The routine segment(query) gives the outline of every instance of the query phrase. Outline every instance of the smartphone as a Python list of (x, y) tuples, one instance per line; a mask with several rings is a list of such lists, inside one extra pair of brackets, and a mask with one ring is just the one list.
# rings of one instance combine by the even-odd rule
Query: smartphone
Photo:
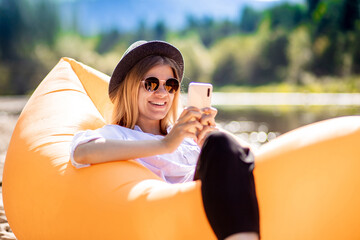
[(187, 102), (187, 106), (192, 106), (196, 107), (200, 109), (207, 107), (211, 107), (211, 100), (213, 87), (212, 84), (208, 83), (191, 82), (189, 85)]

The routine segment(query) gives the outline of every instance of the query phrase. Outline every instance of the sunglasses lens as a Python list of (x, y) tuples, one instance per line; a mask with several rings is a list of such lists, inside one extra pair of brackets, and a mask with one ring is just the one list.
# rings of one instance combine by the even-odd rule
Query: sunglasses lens
[[(158, 79), (154, 77), (151, 77), (144, 80), (144, 86), (147, 91), (152, 92), (156, 91), (158, 88), (160, 83), (159, 79)], [(179, 82), (178, 80), (174, 78), (171, 78), (167, 80), (164, 86), (166, 91), (171, 94), (176, 92), (179, 88)]]
[(151, 77), (146, 79), (145, 78), (144, 85), (145, 89), (150, 92), (156, 91), (158, 89), (159, 85), (159, 80), (157, 78)]
[(179, 82), (178, 80), (174, 78), (171, 78), (167, 80), (165, 86), (166, 91), (168, 91), (170, 93), (175, 93), (179, 88)]

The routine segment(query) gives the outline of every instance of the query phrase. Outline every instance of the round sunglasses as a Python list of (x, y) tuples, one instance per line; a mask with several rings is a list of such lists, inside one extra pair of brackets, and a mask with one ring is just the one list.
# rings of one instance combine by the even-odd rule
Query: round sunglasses
[[(154, 77), (149, 77), (142, 81), (143, 83), (144, 88), (149, 92), (154, 92), (158, 89), (160, 84), (160, 80), (158, 78)], [(179, 81), (175, 78), (170, 78), (165, 81), (164, 87), (167, 92), (171, 94), (175, 93), (179, 88)]]

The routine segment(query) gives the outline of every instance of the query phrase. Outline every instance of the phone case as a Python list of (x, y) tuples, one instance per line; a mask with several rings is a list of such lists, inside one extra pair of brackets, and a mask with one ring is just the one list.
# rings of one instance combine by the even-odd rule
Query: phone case
[(189, 84), (188, 97), (187, 106), (194, 106), (200, 109), (211, 106), (212, 88), (213, 90), (212, 84), (208, 83), (202, 83), (192, 82)]

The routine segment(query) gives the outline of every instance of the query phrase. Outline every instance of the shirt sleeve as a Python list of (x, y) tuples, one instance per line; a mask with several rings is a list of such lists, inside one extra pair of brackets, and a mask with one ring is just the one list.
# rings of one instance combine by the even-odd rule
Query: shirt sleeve
[(90, 164), (83, 164), (77, 163), (74, 159), (74, 152), (76, 148), (77, 147), (82, 144), (98, 139), (104, 139), (104, 137), (98, 132), (100, 131), (92, 130), (85, 130), (87, 131), (82, 131), (75, 134), (71, 143), (70, 148), (70, 157), (72, 165), (77, 168), (81, 168), (90, 166)]

